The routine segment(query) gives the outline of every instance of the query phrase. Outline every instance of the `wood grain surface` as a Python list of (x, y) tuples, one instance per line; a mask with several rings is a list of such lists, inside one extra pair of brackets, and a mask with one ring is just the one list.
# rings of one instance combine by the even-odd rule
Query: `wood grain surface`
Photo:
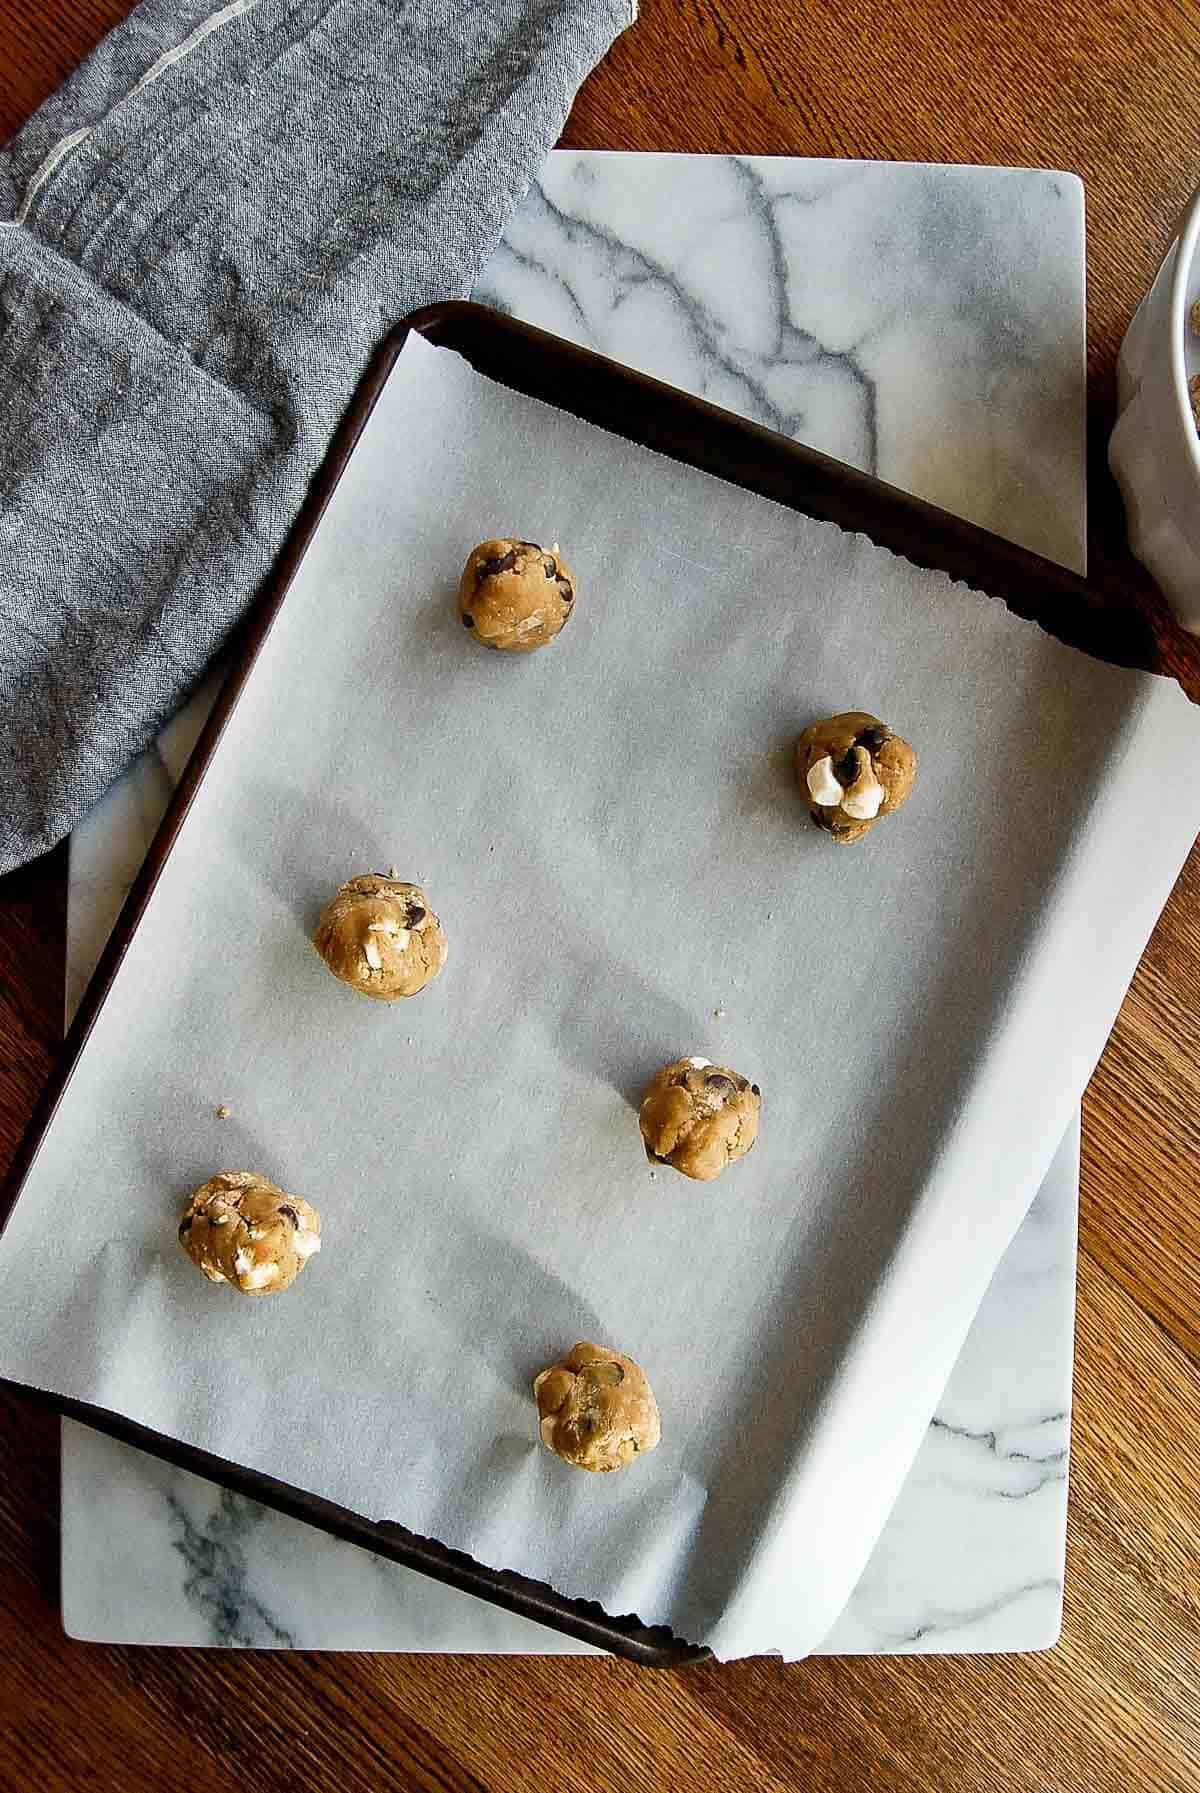
[[(1087, 1097), (1066, 1620), (1061, 1646), (1043, 1656), (750, 1662), (663, 1675), (605, 1661), (259, 1655), (86, 1647), (64, 1641), (57, 1618), (57, 1425), (17, 1400), (0, 1400), (0, 1790), (187, 1787), (190, 1793), (259, 1793), (268, 1789), (589, 1790), (930, 1793), (1175, 1793), (1200, 1788), (1200, 859), (1194, 852), (1149, 948)], [(1200, 173), (1200, 11), (1195, 0), (893, 0), (643, 0), (641, 18), (580, 93), (563, 141), (577, 147), (737, 151), (1047, 165), (1079, 171), (1088, 186), (1091, 569), (1111, 591), (1156, 601), (1123, 548), (1120, 506), (1104, 465), (1118, 341)], [(0, 882), (0, 1170), (11, 1155), (59, 1041), (66, 857), (62, 850)], [(0, 0), (0, 133), (9, 134), (126, 9), (119, 0)], [(1195, 650), (1176, 640), (1177, 664), (1197, 693)]]

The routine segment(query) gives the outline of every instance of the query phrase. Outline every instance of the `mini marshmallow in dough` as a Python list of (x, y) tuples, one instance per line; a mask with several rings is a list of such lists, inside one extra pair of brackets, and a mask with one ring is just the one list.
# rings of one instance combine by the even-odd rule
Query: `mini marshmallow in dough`
[(832, 758), (827, 754), (809, 768), (806, 779), (808, 790), (814, 801), (822, 806), (835, 807), (842, 803), (844, 793), (843, 788), (834, 775)]

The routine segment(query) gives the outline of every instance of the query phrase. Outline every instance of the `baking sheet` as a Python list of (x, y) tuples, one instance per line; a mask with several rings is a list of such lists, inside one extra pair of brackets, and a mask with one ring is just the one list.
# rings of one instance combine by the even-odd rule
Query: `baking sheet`
[[(827, 1631), (874, 1542), (993, 1268), (1061, 1139), (1148, 933), (1200, 823), (1200, 793), (1163, 769), (1194, 763), (1200, 721), (1173, 685), (1094, 663), (936, 575), (485, 382), (455, 356), (409, 339), (226, 731), (0, 1245), (2, 1373), (83, 1399), (332, 1499), (735, 1655), (768, 1648), (799, 1656)], [(206, 1285), (177, 1250), (173, 1228), (188, 1188), (223, 1166), (260, 1168), (321, 1207), (325, 1248), (291, 1292), (252, 1303)], [(322, 902), (345, 875), (390, 865), (426, 884), (451, 939), (447, 970), (418, 1000), (392, 1007), (360, 1001), (325, 974), (306, 941)], [(528, 1378), (579, 1336), (613, 1344), (646, 1364), (665, 1416), (661, 1449), (616, 1478), (572, 1473), (538, 1447)], [(808, 824), (790, 772), (793, 736), (812, 717), (851, 705), (875, 709), (914, 739), (923, 761), (911, 805), (853, 849), (838, 850)], [(689, 1050), (736, 1065), (765, 1091), (760, 1146), (715, 1185), (696, 1186), (644, 1161), (632, 1102), (656, 1064)], [(481, 653), (458, 624), (452, 592), (472, 542), (507, 530), (562, 544), (580, 579), (576, 616), (553, 649), (519, 660)]]

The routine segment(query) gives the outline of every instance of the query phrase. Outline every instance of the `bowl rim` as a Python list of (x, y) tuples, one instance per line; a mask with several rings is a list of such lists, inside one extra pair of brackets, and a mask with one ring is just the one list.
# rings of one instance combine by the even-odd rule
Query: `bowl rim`
[(1171, 282), (1169, 315), (1171, 370), (1178, 412), (1184, 427), (1185, 439), (1196, 476), (1200, 480), (1200, 431), (1197, 427), (1190, 400), (1185, 359), (1185, 345), (1189, 331), (1187, 294), (1200, 236), (1200, 187), (1198, 185), (1181, 216), (1174, 267)]

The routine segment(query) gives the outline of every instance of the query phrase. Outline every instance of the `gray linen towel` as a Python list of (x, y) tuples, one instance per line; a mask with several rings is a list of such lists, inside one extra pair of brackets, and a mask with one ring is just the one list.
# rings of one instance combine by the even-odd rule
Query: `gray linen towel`
[(578, 84), (634, 15), (635, 0), (228, 0), (146, 0), (18, 134), (0, 161), (0, 873), (55, 844), (123, 771), (195, 683), (269, 569), (374, 344), (410, 308), (468, 291), (563, 123)]

